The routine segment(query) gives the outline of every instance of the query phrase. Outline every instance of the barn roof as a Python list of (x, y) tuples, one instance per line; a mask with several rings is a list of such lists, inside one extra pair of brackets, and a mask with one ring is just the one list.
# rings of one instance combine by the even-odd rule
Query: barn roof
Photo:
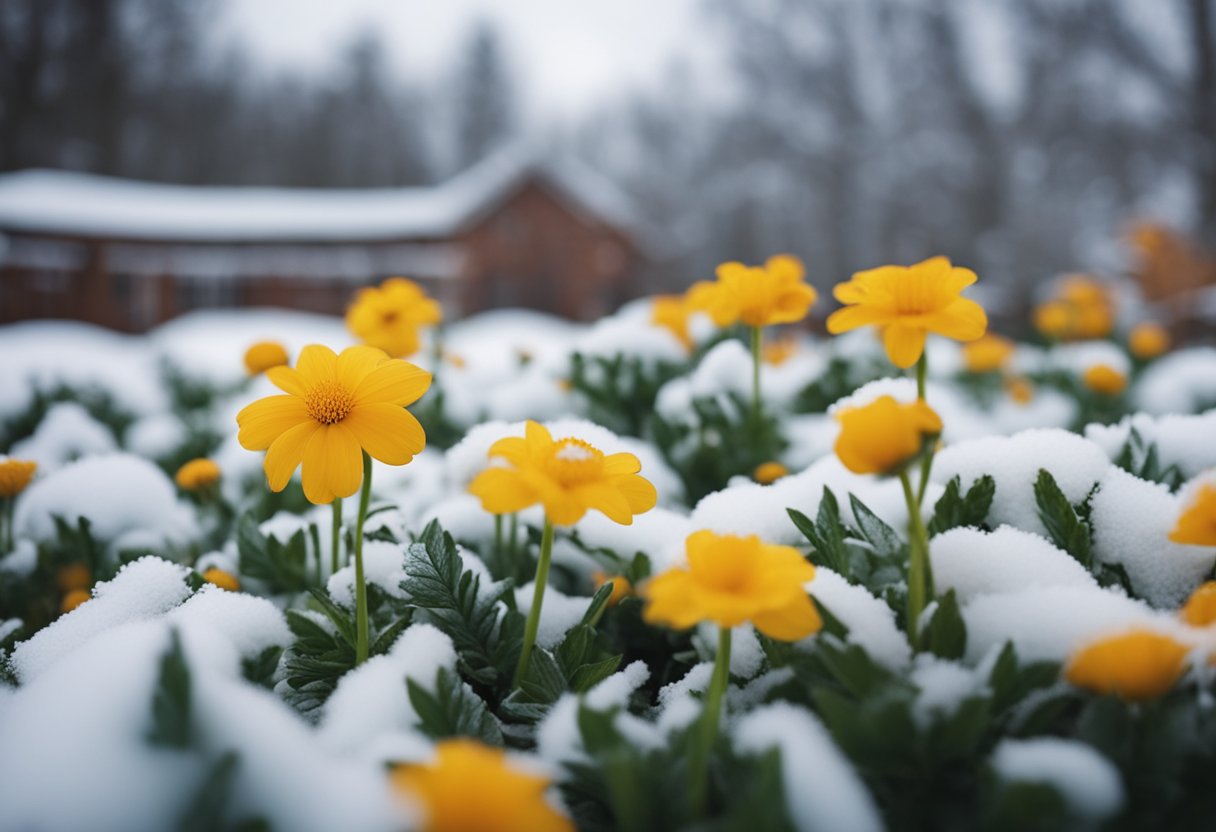
[(288, 242), (335, 243), (447, 238), (489, 213), (523, 181), (536, 177), (556, 191), (586, 218), (627, 231), (632, 220), (627, 201), (611, 183), (573, 161), (540, 161), (530, 154), (510, 147), (445, 182), (434, 186), (373, 189), (307, 189), (168, 185), (54, 170), (30, 170), (0, 176), (0, 231), (29, 232), (91, 238), (186, 242), (284, 243)]

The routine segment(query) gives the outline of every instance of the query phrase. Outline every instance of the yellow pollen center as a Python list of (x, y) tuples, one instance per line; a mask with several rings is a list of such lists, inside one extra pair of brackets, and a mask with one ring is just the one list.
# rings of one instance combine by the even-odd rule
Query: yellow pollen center
[(382, 312), (381, 316), (383, 324), (390, 326), (397, 322), (399, 314), (395, 309)]
[(564, 487), (571, 487), (595, 480), (602, 475), (604, 455), (597, 449), (582, 440), (574, 438), (564, 438), (555, 443), (545, 466), (547, 472)]
[(337, 381), (327, 380), (314, 385), (305, 396), (306, 411), (311, 418), (324, 425), (331, 425), (341, 421), (349, 415), (354, 405), (354, 394), (344, 385)]
[(897, 311), (902, 314), (922, 314), (933, 311), (938, 307), (939, 303), (932, 286), (928, 281), (919, 276), (908, 275), (894, 285), (894, 297)]

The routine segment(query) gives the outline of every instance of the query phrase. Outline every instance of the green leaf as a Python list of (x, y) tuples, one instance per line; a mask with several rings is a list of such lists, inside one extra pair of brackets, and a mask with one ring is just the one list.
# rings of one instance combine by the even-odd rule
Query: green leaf
[(1126, 443), (1114, 461), (1115, 465), (1141, 479), (1165, 484), (1173, 491), (1178, 489), (1185, 479), (1177, 465), (1172, 465), (1162, 468), (1156, 443), (1145, 440), (1136, 427), (1131, 427)]
[(850, 493), (849, 497), (852, 509), (862, 535), (880, 557), (893, 560), (900, 559), (905, 545), (900, 537), (891, 527), (878, 517), (856, 496)]
[(844, 542), (845, 536), (845, 529), (841, 521), (838, 503), (833, 493), (825, 485), (814, 524), (802, 513), (794, 509), (787, 509), (787, 513), (796, 527), (804, 534), (813, 547), (812, 560), (817, 565), (821, 564), (847, 577), (851, 574), (848, 564), (848, 552)]
[(308, 566), (307, 542), (304, 529), (294, 533), (285, 546), (276, 539), (262, 534), (252, 513), (245, 513), (239, 520), (237, 526), (237, 544), (241, 574), (265, 582), (272, 593), (291, 593), (304, 591), (310, 587), (311, 582)]
[(145, 738), (154, 745), (182, 749), (190, 747), (193, 739), (191, 706), (191, 684), (189, 667), (186, 662), (177, 630), (173, 628), (170, 632), (170, 643), (161, 660), (156, 687), (151, 705), (152, 717), (152, 726)]
[(536, 646), (531, 655), (526, 674), (518, 686), (532, 701), (544, 704), (554, 703), (566, 690), (567, 681), (554, 657), (546, 650)]
[(961, 659), (965, 653), (967, 638), (966, 626), (961, 616), (954, 590), (952, 589), (937, 598), (937, 606), (932, 617), (923, 630), (920, 637), (922, 648), (941, 658), (954, 660)]
[(230, 751), (221, 755), (210, 768), (203, 782), (175, 827), (178, 832), (216, 832), (220, 830), (230, 830), (234, 832), (269, 832), (270, 826), (263, 818), (253, 818), (232, 824), (226, 822), (232, 789), (239, 766), (239, 754)]
[(1056, 545), (1070, 554), (1088, 570), (1093, 568), (1093, 558), (1091, 548), (1091, 532), (1089, 526), (1078, 514), (1049, 472), (1044, 469), (1040, 469), (1034, 488), (1039, 517)]
[(608, 602), (613, 590), (613, 581), (608, 581), (599, 588), (593, 596), (586, 612), (581, 620), (581, 624), (586, 625), (592, 625), (599, 617), (602, 611)]
[(409, 698), (419, 718), (419, 729), (433, 739), (458, 736), (470, 737), (492, 745), (500, 746), (504, 743), (501, 728), (484, 701), (465, 685), (458, 675), (445, 668), (440, 668), (437, 674), (433, 693), (411, 679), (406, 680)]
[(933, 536), (953, 528), (962, 527), (984, 527), (995, 493), (995, 481), (990, 475), (984, 475), (972, 483), (964, 497), (961, 492), (961, 482), (958, 476), (951, 479), (935, 506), (934, 515), (927, 527), (928, 535)]
[(310, 594), (323, 613), (335, 626), (339, 635), (345, 642), (353, 647), (357, 643), (356, 628), (351, 611), (339, 605), (331, 599), (327, 593), (317, 588), (309, 588)]
[(600, 661), (581, 665), (571, 676), (569, 682), (569, 689), (576, 693), (584, 693), (614, 673), (619, 666), (622, 659), (622, 655), (615, 655)]

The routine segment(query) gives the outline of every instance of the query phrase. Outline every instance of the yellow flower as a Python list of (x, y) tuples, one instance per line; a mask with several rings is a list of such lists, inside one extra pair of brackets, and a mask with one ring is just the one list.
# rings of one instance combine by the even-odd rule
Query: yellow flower
[(1016, 377), (1008, 380), (1005, 384), (1006, 391), (1010, 398), (1016, 403), (1020, 405), (1024, 405), (1029, 404), (1033, 400), (1035, 393), (1034, 386), (1028, 379), (1021, 377)]
[(596, 571), (592, 577), (597, 591), (606, 583), (610, 581), (614, 584), (606, 605), (610, 608), (618, 603), (623, 599), (633, 594), (633, 585), (624, 575), (610, 575), (602, 571)]
[(683, 298), (690, 311), (707, 312), (717, 291), (716, 285), (714, 281), (703, 280), (694, 282), (683, 294)]
[(740, 537), (699, 530), (688, 537), (686, 543), (688, 566), (674, 568), (652, 579), (643, 589), (647, 602), (643, 615), (647, 622), (684, 630), (704, 621), (711, 621), (726, 629), (749, 621), (762, 633), (777, 640), (796, 641), (818, 630), (822, 624), (819, 614), (803, 586), (814, 578), (815, 569), (796, 548), (762, 543), (757, 536)]
[(1057, 339), (1067, 337), (1072, 327), (1072, 315), (1071, 308), (1066, 304), (1060, 301), (1050, 301), (1037, 306), (1034, 311), (1034, 326), (1046, 337)]
[(225, 590), (235, 592), (240, 590), (240, 582), (237, 576), (217, 567), (211, 567), (204, 571), (202, 575), (204, 581)]
[(480, 473), (469, 486), (469, 491), (480, 499), (485, 510), (495, 514), (514, 513), (539, 502), (543, 505), (548, 520), (556, 525), (570, 525), (578, 522), (589, 509), (596, 509), (618, 524), (631, 525), (633, 515), (644, 513), (654, 507), (658, 498), (654, 486), (638, 474), (641, 467), (637, 457), (628, 453), (606, 455), (583, 440), (570, 437), (554, 440), (548, 430), (537, 422), (527, 421), (524, 437), (508, 437), (498, 440), (489, 450), (489, 457), (500, 457), (510, 464), (506, 467), (490, 467)]
[(11, 498), (21, 493), (29, 484), (37, 468), (37, 462), (7, 458), (0, 458), (0, 498)]
[(991, 334), (986, 334), (980, 338), (963, 346), (963, 357), (967, 370), (972, 373), (987, 373), (1002, 370), (1014, 353), (1015, 347), (1012, 341), (999, 335)]
[(285, 348), (281, 343), (274, 341), (261, 341), (253, 344), (247, 349), (244, 355), (244, 363), (249, 376), (256, 376), (273, 367), (287, 365), (289, 361), (289, 357)]
[(1107, 396), (1115, 396), (1123, 392), (1127, 385), (1127, 377), (1119, 371), (1105, 364), (1096, 364), (1086, 369), (1083, 374), (1082, 379), (1085, 386), (1092, 391)]
[(804, 267), (798, 259), (789, 255), (778, 255), (768, 259), (764, 266), (749, 267), (737, 262), (722, 263), (716, 270), (717, 279), (712, 291), (704, 290), (703, 302), (715, 325), (722, 327), (741, 322), (749, 326), (756, 327), (796, 322), (804, 318), (817, 297), (815, 289), (804, 282)]
[(411, 355), (419, 349), (418, 329), (422, 326), (437, 324), (442, 320), (441, 306), (435, 300), (429, 297), (419, 285), (403, 277), (393, 277), (386, 280), (378, 287), (368, 287), (361, 289), (347, 311), (346, 320), (348, 329), (367, 344), (382, 350), (392, 357), (403, 357)]
[(666, 329), (687, 349), (691, 350), (694, 344), (688, 330), (688, 321), (693, 309), (683, 295), (659, 295), (652, 298), (650, 320), (651, 324)]
[(66, 614), (72, 611), (84, 603), (90, 600), (91, 596), (90, 592), (86, 589), (75, 589), (64, 595), (61, 601), (60, 610), (60, 614)]
[(1159, 324), (1151, 322), (1145, 322), (1137, 325), (1130, 332), (1128, 342), (1130, 352), (1138, 359), (1145, 360), (1154, 358), (1166, 352), (1170, 346), (1170, 337), (1168, 331)]
[(976, 302), (961, 296), (961, 292), (977, 280), (975, 273), (968, 269), (956, 267), (945, 257), (935, 257), (909, 267), (886, 266), (854, 274), (850, 281), (836, 286), (833, 294), (846, 307), (835, 312), (828, 318), (827, 328), (833, 335), (873, 324), (880, 329), (888, 357), (897, 367), (906, 368), (916, 363), (922, 355), (927, 335), (931, 332), (961, 341), (971, 341), (982, 337), (987, 327), (986, 313)]
[(436, 744), (434, 762), (428, 765), (405, 765), (396, 767), (391, 775), (393, 785), (401, 792), (417, 801), (422, 808), (423, 820), (420, 832), (573, 832), (575, 826), (545, 801), (544, 794), (550, 784), (547, 778), (520, 771), (509, 765), (503, 750), (463, 738), (443, 740)]
[(781, 463), (776, 461), (768, 461), (757, 466), (753, 473), (753, 479), (760, 484), (768, 485), (789, 474), (788, 468)]
[(180, 467), (175, 476), (175, 481), (180, 488), (187, 491), (196, 491), (212, 486), (220, 479), (221, 473), (219, 466), (212, 459), (198, 458), (189, 461)]
[(942, 423), (938, 415), (921, 399), (909, 404), (901, 404), (890, 396), (882, 396), (866, 406), (841, 409), (835, 416), (842, 426), (835, 445), (835, 452), (845, 466), (854, 473), (890, 474), (896, 472), (921, 453), (927, 443), (942, 432)]
[(267, 450), (264, 466), (271, 490), (282, 491), (301, 462), (304, 493), (311, 502), (322, 505), (355, 493), (362, 480), (362, 450), (388, 465), (404, 465), (423, 449), (426, 435), (415, 417), (403, 408), (424, 394), (431, 382), (431, 375), (402, 360), (390, 359), (380, 350), (366, 346), (349, 347), (338, 356), (326, 346), (312, 345), (305, 347), (295, 368), (273, 367), (266, 376), (287, 395), (270, 396), (250, 404), (238, 414), (238, 441), (247, 450)]
[(1071, 657), (1065, 669), (1066, 679), (1074, 685), (1104, 695), (1116, 695), (1129, 700), (1141, 700), (1155, 698), (1167, 692), (1183, 674), (1189, 648), (1168, 636), (1145, 630), (1133, 630), (1123, 634), (1105, 638), (1086, 646)]
[(763, 345), (762, 353), (764, 362), (773, 366), (779, 366), (784, 363), (798, 351), (798, 340), (793, 335), (776, 339)]
[(61, 593), (69, 593), (75, 590), (87, 590), (92, 584), (92, 573), (84, 563), (77, 562), (60, 567), (56, 572), (55, 578), (57, 587)]
[(1208, 581), (1196, 589), (1179, 612), (1180, 616), (1185, 623), (1194, 627), (1206, 627), (1216, 623), (1216, 581)]
[(1216, 546), (1216, 486), (1204, 483), (1199, 489), (1190, 503), (1179, 516), (1173, 529), (1169, 534), (1169, 540), (1175, 543), (1208, 546)]

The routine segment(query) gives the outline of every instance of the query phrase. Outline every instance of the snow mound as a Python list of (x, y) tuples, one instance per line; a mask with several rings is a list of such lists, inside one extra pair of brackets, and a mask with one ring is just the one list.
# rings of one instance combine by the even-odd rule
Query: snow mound
[(1196, 347), (1176, 351), (1159, 359), (1145, 370), (1133, 389), (1132, 396), (1136, 408), (1150, 414), (1189, 414), (1216, 405), (1216, 347)]
[(931, 567), (936, 589), (939, 594), (953, 589), (961, 604), (983, 594), (1010, 592), (1034, 587), (1059, 586), (1097, 587), (1096, 581), (1079, 562), (1038, 535), (1007, 526), (1002, 526), (990, 533), (970, 528), (951, 529), (930, 540)]
[(1041, 783), (1053, 787), (1064, 799), (1071, 810), (1081, 817), (1097, 821), (1106, 819), (1119, 811), (1125, 798), (1121, 777), (1116, 767), (1090, 745), (1079, 741), (1052, 737), (1037, 737), (1028, 739), (1005, 739), (998, 744), (991, 757), (991, 764), (998, 777), (1007, 782)]
[(890, 669), (897, 670), (906, 666), (910, 658), (910, 649), (904, 636), (896, 625), (894, 613), (886, 603), (870, 594), (864, 587), (848, 583), (842, 576), (824, 567), (817, 567), (813, 581), (808, 585), (809, 593), (848, 628), (848, 641), (862, 647), (873, 660)]
[(15, 458), (37, 461), (41, 472), (50, 472), (72, 461), (86, 456), (110, 453), (118, 449), (112, 433), (103, 425), (94, 419), (84, 407), (74, 402), (62, 402), (54, 405), (49, 409), (31, 436), (14, 444), (9, 455)]

